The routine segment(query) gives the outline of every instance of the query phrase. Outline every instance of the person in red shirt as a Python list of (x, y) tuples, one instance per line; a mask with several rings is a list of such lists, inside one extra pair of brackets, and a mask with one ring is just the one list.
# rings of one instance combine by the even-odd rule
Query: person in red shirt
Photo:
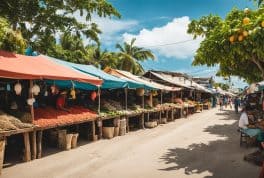
[(69, 112), (69, 110), (65, 108), (66, 104), (66, 101), (67, 93), (68, 92), (64, 91), (63, 92), (62, 91), (56, 101), (56, 108), (62, 110)]

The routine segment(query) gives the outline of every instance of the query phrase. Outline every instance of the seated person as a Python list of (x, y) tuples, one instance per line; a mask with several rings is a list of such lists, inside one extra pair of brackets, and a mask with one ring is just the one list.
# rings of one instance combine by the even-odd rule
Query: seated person
[(239, 121), (239, 128), (242, 129), (247, 129), (248, 128), (249, 122), (247, 112), (245, 108), (243, 108), (241, 112), (241, 115)]
[(56, 101), (56, 108), (61, 110), (69, 112), (69, 110), (65, 108), (66, 104), (66, 103), (67, 92), (66, 91), (62, 91), (58, 97)]
[(256, 126), (249, 125), (249, 122), (248, 115), (247, 111), (245, 107), (243, 107), (241, 113), (242, 111), (239, 121), (239, 126), (240, 130), (246, 134), (251, 137), (255, 137), (255, 136), (259, 137), (259, 136), (262, 132), (262, 130), (258, 128), (256, 128)]

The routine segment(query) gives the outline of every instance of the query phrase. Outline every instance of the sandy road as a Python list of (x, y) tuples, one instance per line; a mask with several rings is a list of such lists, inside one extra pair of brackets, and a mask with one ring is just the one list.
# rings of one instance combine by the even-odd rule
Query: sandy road
[(243, 154), (252, 152), (253, 150), (239, 147), (239, 133), (236, 131), (237, 127), (237, 116), (231, 111), (220, 111), (214, 109), (193, 115), (187, 119), (179, 119), (173, 122), (158, 127), (154, 129), (148, 129), (131, 132), (125, 136), (116, 138), (109, 140), (103, 140), (89, 144), (84, 144), (76, 149), (69, 151), (65, 151), (50, 155), (38, 160), (27, 163), (20, 164), (4, 169), (2, 177), (7, 178), (66, 178), (70, 177), (77, 178), (158, 178), (208, 178), (212, 177), (217, 178), (252, 178), (257, 177), (260, 168), (243, 161)]

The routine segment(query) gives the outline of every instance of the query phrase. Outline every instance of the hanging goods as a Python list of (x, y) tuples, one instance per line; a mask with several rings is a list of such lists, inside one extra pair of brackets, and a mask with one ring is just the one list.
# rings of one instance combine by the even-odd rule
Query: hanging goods
[(19, 83), (15, 84), (14, 88), (16, 95), (20, 95), (22, 90), (22, 87), (20, 83), (18, 82)]

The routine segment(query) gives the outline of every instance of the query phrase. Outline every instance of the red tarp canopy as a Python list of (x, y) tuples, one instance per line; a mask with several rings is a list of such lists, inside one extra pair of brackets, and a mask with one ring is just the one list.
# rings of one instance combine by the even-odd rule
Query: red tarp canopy
[(96, 77), (85, 74), (85, 75), (80, 72), (71, 69), (60, 65), (52, 61), (48, 60), (41, 56), (28, 56), (16, 54), (10, 52), (2, 51), (0, 50), (0, 78), (23, 79), (40, 79), (63, 80), (72, 80), (80, 82), (87, 83), (95, 85), (101, 85), (103, 81)]

